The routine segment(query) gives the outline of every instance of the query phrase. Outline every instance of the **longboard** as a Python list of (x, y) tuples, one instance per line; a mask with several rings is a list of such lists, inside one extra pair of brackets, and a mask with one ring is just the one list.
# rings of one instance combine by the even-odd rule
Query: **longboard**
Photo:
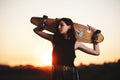
[[(96, 30), (95, 32), (91, 32), (88, 26), (87, 26), (77, 23), (74, 22), (74, 27), (77, 41), (80, 41), (86, 43), (95, 43), (95, 42), (99, 43), (103, 41), (104, 40), (104, 36), (102, 35), (100, 30)], [(31, 23), (36, 26), (38, 26), (45, 29), (46, 30), (47, 30), (53, 33), (56, 33), (57, 29), (57, 21), (60, 19), (56, 18), (52, 19), (54, 18), (48, 18), (48, 17), (44, 15), (43, 17), (32, 17), (31, 19)]]

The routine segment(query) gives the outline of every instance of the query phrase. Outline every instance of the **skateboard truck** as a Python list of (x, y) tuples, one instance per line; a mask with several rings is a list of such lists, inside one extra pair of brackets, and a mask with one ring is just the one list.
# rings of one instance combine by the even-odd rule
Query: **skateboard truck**
[(97, 43), (98, 38), (98, 34), (102, 32), (100, 30), (96, 30), (93, 35), (92, 38), (92, 43)]
[(46, 21), (48, 17), (49, 16), (43, 15), (43, 18), (41, 19), (43, 19), (41, 24), (40, 25), (41, 29), (44, 30), (47, 25), (47, 21)]

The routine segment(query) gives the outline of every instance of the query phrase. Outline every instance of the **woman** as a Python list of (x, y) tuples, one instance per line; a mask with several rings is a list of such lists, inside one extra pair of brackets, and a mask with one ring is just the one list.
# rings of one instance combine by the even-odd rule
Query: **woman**
[[(46, 39), (52, 42), (53, 46), (52, 60), (53, 72), (53, 80), (79, 80), (79, 79), (78, 73), (74, 65), (75, 54), (75, 50), (79, 49), (80, 50), (86, 53), (94, 55), (99, 55), (99, 44), (97, 43), (93, 43), (93, 49), (90, 48), (86, 46), (80, 42), (77, 41), (75, 35), (75, 31), (74, 29), (72, 20), (68, 18), (63, 18), (58, 21), (57, 31), (54, 35), (45, 33), (45, 31), (44, 33), (40, 27), (38, 27), (34, 28), (34, 32), (45, 39)], [(92, 27), (90, 27), (92, 32), (97, 31)]]

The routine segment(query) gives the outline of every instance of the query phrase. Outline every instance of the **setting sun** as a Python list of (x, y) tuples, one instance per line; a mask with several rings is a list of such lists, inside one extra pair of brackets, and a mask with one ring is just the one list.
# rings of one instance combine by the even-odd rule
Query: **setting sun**
[(42, 43), (39, 44), (39, 42), (36, 48), (35, 46), (35, 53), (34, 51), (35, 55), (35, 64), (33, 65), (43, 66), (41, 67), (50, 66), (52, 65), (52, 46), (49, 42), (45, 40), (45, 41), (42, 42), (46, 44), (44, 45), (48, 45), (47, 46), (43, 46), (41, 49), (39, 45)]
[(52, 58), (51, 54), (46, 54), (48, 53), (44, 54), (41, 56), (41, 61), (43, 66), (51, 66), (52, 64)]

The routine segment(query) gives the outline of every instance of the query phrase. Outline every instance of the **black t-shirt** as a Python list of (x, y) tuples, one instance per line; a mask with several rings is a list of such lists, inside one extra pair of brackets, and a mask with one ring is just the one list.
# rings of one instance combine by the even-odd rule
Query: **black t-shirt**
[(70, 66), (74, 66), (74, 59), (76, 56), (75, 55), (74, 44), (75, 46), (75, 41), (74, 41), (67, 39), (60, 39), (56, 41), (55, 40), (54, 44), (52, 56), (52, 60), (53, 58), (52, 63), (54, 65), (63, 65)]

